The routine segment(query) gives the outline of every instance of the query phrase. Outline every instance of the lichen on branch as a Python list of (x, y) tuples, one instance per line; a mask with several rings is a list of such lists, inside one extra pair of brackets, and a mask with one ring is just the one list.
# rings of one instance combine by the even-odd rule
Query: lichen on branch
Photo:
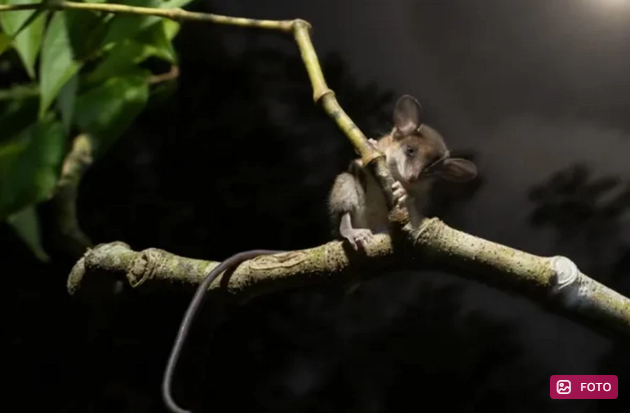
[[(312, 248), (262, 256), (244, 262), (230, 274), (222, 273), (209, 287), (209, 292), (219, 294), (228, 300), (243, 301), (256, 296), (286, 289), (316, 285), (342, 285), (376, 276), (382, 269), (395, 267), (397, 263), (393, 261), (393, 249), (388, 236), (378, 234), (363, 254), (352, 251), (346, 254), (343, 243), (336, 241)], [(121, 241), (99, 245), (87, 251), (74, 267), (68, 279), (67, 287), (70, 294), (74, 294), (90, 285), (91, 278), (105, 277), (115, 281), (124, 280), (129, 287), (135, 288), (154, 287), (161, 284), (179, 284), (183, 286), (195, 286), (201, 283), (207, 275), (220, 262), (208, 261), (182, 257), (160, 249), (152, 248), (138, 252), (131, 250), (129, 246)], [(102, 279), (94, 280), (94, 285), (102, 285)]]

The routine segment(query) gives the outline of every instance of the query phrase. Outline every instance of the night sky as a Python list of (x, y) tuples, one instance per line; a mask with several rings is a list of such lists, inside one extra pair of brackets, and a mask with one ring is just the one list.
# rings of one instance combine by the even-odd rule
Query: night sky
[[(484, 182), (471, 199), (447, 211), (449, 225), (483, 238), (542, 256), (567, 255), (588, 275), (628, 295), (628, 205), (614, 219), (590, 214), (627, 187), (630, 141), (630, 0), (387, 0), (364, 2), (356, 0), (259, 0), (255, 1), (201, 0), (194, 5), (200, 11), (260, 19), (305, 19), (313, 25), (313, 44), (324, 63), (337, 52), (342, 64), (323, 64), (324, 73), (346, 112), (370, 138), (389, 130), (391, 107), (367, 108), (377, 92), (414, 95), (423, 105), (426, 122), (442, 133), (451, 149), (472, 153)], [(176, 379), (190, 393), (176, 397), (188, 408), (196, 399), (217, 397), (215, 412), (239, 407), (262, 412), (354, 412), (409, 411), (402, 405), (424, 389), (427, 396), (443, 397), (426, 386), (431, 374), (461, 373), (463, 384), (472, 383), (469, 404), (455, 404), (462, 411), (492, 411), (493, 388), (509, 400), (496, 402), (507, 411), (530, 411), (529, 398), (548, 402), (550, 374), (619, 374), (630, 371), (628, 359), (613, 372), (600, 364), (602, 355), (620, 355), (619, 345), (582, 326), (544, 310), (528, 300), (445, 273), (406, 273), (378, 278), (363, 285), (359, 294), (348, 298), (331, 291), (296, 291), (264, 297), (236, 310), (210, 344), (200, 326), (187, 355), (190, 370)], [(126, 241), (136, 250), (153, 247), (196, 258), (218, 260), (245, 249), (297, 249), (318, 245), (331, 239), (324, 227), (326, 192), (353, 153), (349, 142), (320, 108), (312, 104), (310, 86), (291, 38), (223, 26), (189, 24), (175, 42), (183, 59), (177, 94), (148, 109), (102, 160), (90, 169), (80, 188), (79, 219), (94, 242)], [(34, 280), (4, 277), (2, 287), (21, 316), (11, 320), (13, 362), (8, 369), (16, 387), (6, 392), (54, 411), (164, 412), (157, 392), (163, 365), (191, 294), (169, 291), (85, 303), (68, 297), (64, 289), (69, 262), (39, 265), (15, 239), (0, 236), (10, 252), (0, 263), (0, 273), (8, 273), (12, 260), (39, 274)], [(583, 164), (593, 179), (610, 176), (622, 182), (602, 198), (581, 199), (547, 214), (569, 232), (560, 237), (558, 227), (532, 225), (536, 205), (530, 195), (535, 186), (546, 184), (554, 173)], [(595, 412), (596, 402), (546, 404), (547, 411)], [(520, 387), (518, 366), (525, 367), (529, 380)], [(225, 391), (236, 385), (243, 397), (231, 398)], [(486, 320), (500, 320), (517, 331), (495, 326)], [(32, 307), (40, 310), (39, 317), (25, 315)], [(278, 54), (257, 56), (257, 48)], [(492, 366), (487, 373), (475, 363)]]

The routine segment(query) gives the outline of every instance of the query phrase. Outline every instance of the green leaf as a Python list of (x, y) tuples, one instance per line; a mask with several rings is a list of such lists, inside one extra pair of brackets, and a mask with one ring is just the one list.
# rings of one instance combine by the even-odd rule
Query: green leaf
[(94, 138), (96, 156), (100, 156), (126, 130), (145, 107), (148, 99), (149, 91), (147, 76), (142, 74), (135, 74), (122, 77), (111, 78), (102, 84), (78, 96), (75, 110), (76, 121), (80, 128)]
[(146, 59), (151, 53), (150, 48), (133, 40), (122, 40), (115, 45), (101, 62), (93, 71), (86, 76), (85, 82), (89, 84), (104, 81), (110, 78), (123, 75), (131, 70), (137, 70), (136, 65)]
[(78, 75), (74, 75), (63, 87), (60, 92), (57, 100), (64, 128), (66, 134), (69, 135), (73, 122), (73, 117), (76, 98), (79, 84), (78, 79)]
[[(35, 77), (35, 64), (40, 48), (44, 31), (47, 13), (41, 13), (38, 17), (15, 38), (13, 43), (28, 74), (33, 80)], [(35, 11), (29, 10), (5, 12), (0, 13), (0, 25), (5, 34), (12, 37), (18, 30)], [(0, 4), (10, 5), (25, 4), (32, 4), (33, 0), (0, 0)]]
[(44, 250), (42, 244), (41, 240), (40, 221), (34, 206), (30, 206), (8, 217), (7, 221), (13, 228), (16, 233), (23, 241), (40, 261), (49, 262), (50, 258)]
[(84, 10), (66, 10), (66, 23), (75, 60), (83, 60), (88, 58), (99, 51), (108, 29), (107, 24), (114, 16), (110, 14), (100, 13)]
[(7, 50), (11, 47), (11, 39), (3, 33), (0, 32), (0, 55), (1, 55)]
[(43, 44), (40, 68), (40, 84), (41, 90), (40, 117), (46, 112), (63, 87), (79, 69), (79, 63), (73, 60), (73, 54), (66, 26), (65, 12), (56, 12), (53, 17), (48, 28)]
[(145, 44), (148, 48), (148, 54), (155, 56), (174, 64), (177, 62), (177, 56), (172, 44), (171, 40), (176, 34), (179, 28), (179, 24), (168, 20), (163, 20), (157, 24), (153, 25), (139, 34), (137, 38), (139, 42)]
[(14, 39), (25, 29), (31, 24), (38, 18), (47, 12), (47, 8), (43, 4), (48, 3), (52, 0), (44, 0), (39, 3), (34, 4), (41, 4), (19, 27), (16, 31), (12, 33), (11, 37)]
[[(132, 39), (139, 33), (150, 26), (160, 21), (163, 18), (151, 16), (121, 15), (117, 15), (109, 21), (108, 30), (103, 45), (106, 46), (124, 39)], [(160, 8), (162, 4), (162, 0), (122, 0), (120, 4), (142, 7)]]
[(175, 36), (176, 36), (180, 29), (180, 24), (172, 20), (170, 20), (164, 19), (163, 22), (164, 26), (164, 30), (169, 41), (172, 41)]
[(151, 56), (156, 56), (172, 63), (176, 63), (177, 59), (176, 53), (170, 41), (176, 34), (179, 29), (179, 24), (168, 20), (163, 20), (140, 33), (136, 40), (124, 39), (114, 44), (101, 62), (85, 79), (86, 83), (91, 84), (103, 81), (111, 77), (120, 76), (125, 74), (132, 70), (136, 70), (136, 66)]
[[(22, 131), (20, 135), (0, 144), (0, 221), (27, 207), (50, 198), (55, 190), (67, 144), (62, 124), (51, 115), (38, 120)], [(13, 150), (7, 150), (7, 146), (11, 146)]]
[[(118, 15), (110, 21), (108, 32), (103, 43), (104, 46), (121, 40), (134, 38), (138, 34), (153, 25), (166, 19), (161, 17), (148, 16)], [(124, 0), (117, 3), (134, 6), (166, 9), (181, 8), (192, 1), (190, 0), (173, 0), (169, 1), (157, 0)]]
[[(19, 137), (25, 129), (29, 127), (37, 118), (37, 113), (39, 100), (37, 95), (25, 95), (22, 97), (13, 97), (0, 107), (0, 152), (2, 149), (2, 145), (6, 142), (13, 141)], [(14, 89), (9, 89), (10, 93)]]

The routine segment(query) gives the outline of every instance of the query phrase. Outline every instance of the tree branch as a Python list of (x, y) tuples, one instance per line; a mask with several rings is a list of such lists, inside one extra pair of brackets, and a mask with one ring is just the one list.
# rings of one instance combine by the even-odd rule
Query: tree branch
[(55, 231), (56, 243), (74, 257), (80, 257), (87, 249), (93, 245), (88, 236), (82, 231), (78, 222), (77, 209), (78, 188), (85, 172), (92, 163), (92, 146), (90, 138), (85, 133), (74, 138), (71, 150), (65, 157), (60, 178), (57, 184), (57, 189), (50, 202), (54, 209)]
[(173, 64), (168, 72), (164, 73), (150, 76), (148, 80), (148, 84), (154, 85), (173, 80), (178, 78), (180, 74), (179, 67)]
[[(420, 230), (413, 231), (415, 239), (410, 249), (398, 250), (388, 235), (376, 235), (363, 254), (344, 248), (344, 242), (335, 241), (313, 248), (258, 257), (244, 262), (230, 274), (223, 273), (210, 285), (209, 292), (217, 298), (230, 301), (243, 302), (260, 295), (301, 287), (342, 285), (372, 278), (386, 272), (407, 269), (447, 270), (485, 284), (509, 291), (516, 291), (561, 314), (600, 331), (602, 327), (630, 334), (630, 300), (580, 272), (572, 261), (564, 257), (541, 257), (488, 241), (449, 227), (437, 218), (427, 219)], [(116, 242), (100, 245), (90, 250), (77, 262), (70, 275), (67, 286), (70, 294), (115, 280), (124, 280), (131, 288), (144, 288), (173, 283), (191, 286), (200, 284), (209, 271), (220, 263), (181, 257), (156, 248), (138, 252), (131, 250), (127, 244)]]

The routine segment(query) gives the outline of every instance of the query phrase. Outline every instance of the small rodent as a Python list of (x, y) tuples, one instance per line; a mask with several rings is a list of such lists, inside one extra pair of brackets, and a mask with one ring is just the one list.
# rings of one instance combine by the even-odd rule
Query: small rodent
[[(374, 146), (386, 156), (386, 161), (395, 183), (392, 188), (397, 202), (404, 203), (408, 207), (411, 224), (415, 226), (419, 224), (426, 206), (433, 181), (437, 178), (458, 182), (471, 181), (477, 174), (477, 169), (474, 163), (466, 159), (452, 158), (443, 138), (436, 130), (421, 122), (422, 110), (420, 103), (413, 97), (406, 95), (397, 100), (393, 115), (394, 126), (391, 132), (377, 140), (369, 140)], [(383, 193), (371, 173), (364, 168), (360, 159), (356, 159), (351, 162), (348, 170), (337, 176), (330, 192), (328, 206), (333, 225), (334, 235), (348, 241), (355, 250), (364, 245), (376, 233), (387, 232), (389, 227), (387, 206)]]

